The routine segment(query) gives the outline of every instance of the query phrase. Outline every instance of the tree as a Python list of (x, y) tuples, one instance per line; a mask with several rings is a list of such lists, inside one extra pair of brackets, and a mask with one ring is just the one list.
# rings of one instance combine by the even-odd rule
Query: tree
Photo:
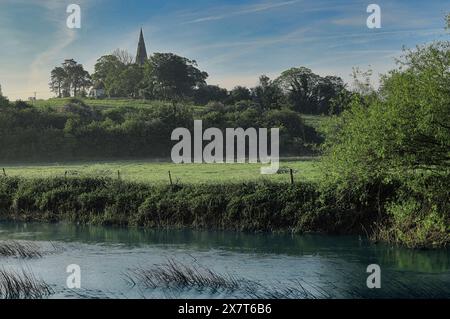
[(280, 77), (276, 79), (276, 83), (280, 86), (287, 95), (295, 111), (303, 113), (318, 113), (318, 88), (321, 80), (320, 76), (316, 75), (310, 69), (303, 67), (298, 68), (292, 68), (283, 72)]
[(68, 59), (63, 62), (62, 67), (56, 67), (51, 71), (51, 75), (50, 88), (53, 92), (57, 93), (58, 97), (65, 96), (74, 96), (85, 95), (88, 88), (92, 85), (90, 76), (88, 72), (84, 70), (83, 66), (72, 59)]
[(141, 89), (143, 77), (143, 68), (136, 64), (130, 64), (125, 66), (125, 68), (115, 75), (111, 74), (107, 77), (107, 84), (106, 88), (109, 95), (117, 97), (127, 97), (136, 98), (141, 96)]
[(403, 177), (408, 180), (418, 178), (414, 173), (418, 170), (429, 173), (444, 174), (450, 172), (450, 41), (419, 47), (414, 51), (406, 51), (397, 68), (382, 77), (380, 90), (368, 99), (354, 98), (349, 109), (344, 111), (340, 117), (334, 118), (326, 128), (326, 138), (324, 163), (330, 177), (350, 181), (354, 188), (358, 179), (363, 184), (379, 180)]
[(271, 81), (270, 78), (265, 75), (262, 75), (259, 80), (259, 85), (254, 88), (252, 93), (255, 100), (261, 107), (264, 110), (276, 109), (280, 109), (285, 103), (285, 96), (277, 82)]
[(67, 74), (63, 67), (55, 67), (51, 72), (51, 80), (49, 85), (52, 92), (56, 93), (58, 98), (61, 98), (63, 89), (68, 82), (67, 81)]
[(9, 106), (9, 102), (7, 98), (3, 96), (1, 85), (0, 86), (0, 107), (4, 107)]
[(280, 86), (287, 95), (292, 108), (298, 112), (310, 114), (329, 114), (334, 108), (334, 111), (342, 109), (333, 104), (340, 95), (346, 96), (346, 87), (342, 79), (336, 76), (328, 76), (322, 77), (314, 73), (310, 69), (303, 67), (298, 68), (292, 68), (283, 72), (280, 77), (276, 79), (276, 83)]
[[(366, 203), (371, 200), (376, 202), (379, 220), (389, 218), (388, 227), (380, 232), (379, 237), (414, 247), (437, 245), (447, 245), (450, 241), (449, 229), (450, 219), (450, 41), (445, 41), (419, 47), (415, 50), (406, 52), (399, 62), (399, 67), (382, 77), (380, 89), (367, 96), (353, 100), (349, 109), (344, 111), (340, 117), (334, 118), (326, 128), (325, 154), (322, 168), (326, 175), (325, 181), (332, 185), (327, 189), (340, 190), (341, 197), (350, 198)], [(383, 191), (386, 199), (384, 204), (382, 198)]]
[(219, 102), (224, 102), (227, 100), (228, 96), (228, 91), (225, 89), (215, 85), (200, 85), (194, 92), (194, 102), (199, 105), (205, 105), (212, 101)]
[(128, 51), (121, 49), (117, 49), (111, 54), (114, 56), (118, 59), (118, 61), (125, 65), (129, 65), (134, 63), (134, 57)]
[(109, 97), (115, 97), (120, 96), (117, 90), (115, 82), (117, 77), (127, 66), (122, 62), (119, 59), (116, 55), (105, 55), (98, 59), (95, 65), (95, 70), (92, 76), (94, 83), (95, 88), (104, 88)]
[(84, 94), (87, 87), (88, 88), (91, 84), (91, 78), (88, 72), (84, 70), (83, 66), (72, 59), (67, 59), (63, 64), (63, 68), (66, 74), (67, 82), (66, 86), (70, 89), (74, 97)]
[(194, 89), (206, 84), (205, 80), (208, 76), (207, 72), (200, 71), (197, 67), (196, 61), (181, 57), (171, 53), (155, 53), (148, 61), (149, 66), (144, 69), (149, 73), (145, 73), (146, 83), (146, 88), (151, 91), (155, 97), (165, 100), (175, 101), (184, 99), (192, 96)]
[[(346, 103), (345, 98), (347, 98), (349, 93), (344, 82), (341, 77), (333, 76), (327, 76), (320, 78), (318, 85), (318, 99), (317, 112), (321, 114), (340, 114), (341, 109), (337, 107), (336, 102)], [(343, 108), (345, 104), (341, 106)]]
[(237, 102), (242, 101), (251, 100), (252, 98), (251, 92), (247, 87), (241, 86), (235, 86), (230, 92), (228, 100), (228, 103), (233, 104)]
[(354, 92), (362, 96), (368, 96), (372, 95), (376, 93), (374, 88), (372, 84), (371, 78), (373, 74), (373, 70), (369, 69), (365, 71), (361, 70), (359, 67), (355, 67), (352, 69), (353, 85), (353, 89), (352, 87), (353, 92)]

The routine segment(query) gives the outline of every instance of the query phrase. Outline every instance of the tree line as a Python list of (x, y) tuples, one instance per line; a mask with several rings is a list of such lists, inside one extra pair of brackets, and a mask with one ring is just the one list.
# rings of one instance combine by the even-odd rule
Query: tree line
[(128, 98), (169, 101), (173, 103), (182, 102), (191, 102), (197, 105), (205, 105), (211, 102), (219, 102), (229, 106), (241, 101), (251, 101), (258, 104), (264, 110), (288, 108), (300, 113), (311, 114), (339, 114), (350, 99), (353, 93), (348, 90), (346, 85), (340, 77), (334, 76), (319, 76), (306, 67), (292, 68), (281, 73), (279, 77), (273, 80), (264, 75), (260, 76), (258, 85), (252, 88), (237, 86), (231, 90), (226, 89), (216, 85), (207, 84), (208, 73), (199, 69), (196, 61), (170, 53), (155, 53), (148, 58), (143, 66), (133, 62), (132, 56), (126, 51), (118, 49), (111, 54), (100, 57), (96, 62), (94, 72), (91, 76), (82, 66), (72, 59), (64, 61), (62, 65), (54, 68), (51, 73), (50, 87), (57, 97), (83, 97), (87, 95), (87, 90), (91, 88), (103, 91), (106, 97), (113, 98)]
[(179, 126), (193, 130), (194, 119), (203, 119), (205, 126), (214, 127), (224, 130), (229, 127), (241, 127), (245, 129), (252, 127), (280, 127), (280, 151), (282, 155), (312, 155), (315, 151), (313, 144), (320, 142), (320, 138), (315, 130), (305, 124), (299, 114), (294, 111), (286, 109), (265, 111), (257, 108), (254, 104), (244, 102), (228, 106), (218, 103), (211, 103), (199, 112), (190, 105), (178, 105), (174, 108), (172, 102), (152, 101), (148, 107), (126, 106), (113, 108), (95, 107), (85, 104), (82, 99), (73, 98), (63, 106), (53, 107), (34, 107), (23, 101), (7, 102), (0, 107), (0, 161), (6, 162), (29, 161), (53, 161), (78, 160), (156, 158), (170, 158), (171, 149), (175, 143), (170, 138), (172, 131)]

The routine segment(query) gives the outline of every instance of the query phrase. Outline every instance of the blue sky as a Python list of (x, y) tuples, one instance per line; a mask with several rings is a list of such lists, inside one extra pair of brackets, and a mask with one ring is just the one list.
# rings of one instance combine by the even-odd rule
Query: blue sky
[[(366, 70), (370, 65), (375, 74), (384, 73), (394, 66), (394, 58), (400, 55), (402, 46), (408, 47), (450, 37), (443, 29), (445, 12), (450, 12), (450, 0), (373, 0), (367, 1), (351, 0), (253, 0), (249, 1), (223, 0), (32, 0), (0, 0), (0, 84), (5, 95), (12, 99), (26, 99), (36, 91), (39, 99), (51, 97), (48, 87), (50, 70), (67, 58), (74, 58), (92, 73), (96, 59), (118, 48), (126, 49), (135, 55), (139, 30), (143, 28), (148, 52), (172, 52), (197, 60), (200, 68), (211, 74), (207, 82), (229, 88), (239, 85), (254, 86), (257, 82), (259, 75), (264, 74), (274, 78), (287, 68), (298, 66), (305, 66), (322, 75), (329, 74), (338, 75), (349, 81), (352, 67), (358, 66)], [(80, 4), (82, 12), (82, 29), (73, 30), (66, 28), (66, 6), (72, 3)], [(377, 3), (381, 8), (382, 29), (369, 29), (366, 25), (367, 14), (366, 9), (370, 3)]]

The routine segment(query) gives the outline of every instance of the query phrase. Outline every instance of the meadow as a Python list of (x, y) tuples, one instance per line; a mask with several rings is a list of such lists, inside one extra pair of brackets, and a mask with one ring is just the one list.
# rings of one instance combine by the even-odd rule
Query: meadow
[(165, 184), (170, 183), (169, 170), (174, 184), (178, 183), (187, 184), (212, 183), (251, 181), (269, 181), (290, 183), (290, 169), (293, 169), (295, 182), (309, 182), (317, 180), (320, 176), (320, 171), (316, 157), (281, 160), (279, 174), (269, 175), (260, 175), (261, 164), (175, 164), (167, 162), (160, 162), (140, 160), (124, 161), (92, 162), (59, 163), (43, 164), (9, 165), (0, 166), (5, 169), (6, 175), (12, 177), (35, 178), (69, 177), (99, 177), (120, 178), (125, 181), (143, 183), (160, 183)]

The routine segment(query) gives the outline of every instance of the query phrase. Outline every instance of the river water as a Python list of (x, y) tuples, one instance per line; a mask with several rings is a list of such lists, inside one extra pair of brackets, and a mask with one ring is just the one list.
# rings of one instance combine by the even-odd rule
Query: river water
[[(13, 223), (1, 222), (0, 227), (0, 241), (32, 242), (42, 250), (42, 257), (27, 259), (0, 256), (0, 268), (11, 270), (25, 269), (52, 286), (54, 293), (48, 298), (268, 298), (272, 297), (291, 298), (450, 298), (450, 250), (412, 250), (379, 244), (375, 245), (357, 237), (341, 236), (273, 234), (250, 234), (246, 233), (180, 230), (155, 230), (131, 228), (79, 226), (73, 224)], [(212, 288), (207, 285), (194, 286), (178, 285), (174, 282), (162, 282), (153, 287), (143, 284), (139, 279), (129, 280), (140, 269), (153, 270), (173, 262), (194, 269), (208, 270), (227, 278), (233, 278), (239, 283), (247, 282), (252, 283), (231, 289)], [(81, 270), (81, 289), (67, 289), (67, 265), (78, 264)], [(366, 281), (368, 276), (367, 267), (372, 264), (380, 265), (381, 272), (381, 289), (368, 289)]]

